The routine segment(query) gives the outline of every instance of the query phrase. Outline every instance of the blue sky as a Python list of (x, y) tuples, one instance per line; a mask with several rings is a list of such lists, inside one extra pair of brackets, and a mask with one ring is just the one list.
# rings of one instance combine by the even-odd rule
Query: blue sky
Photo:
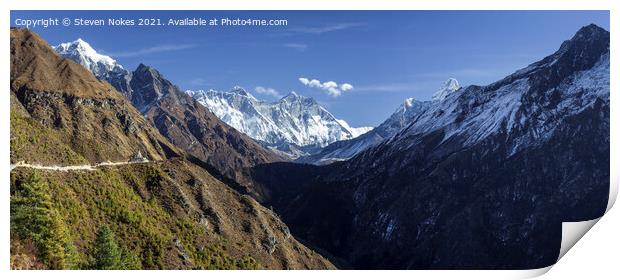
[[(314, 98), (340, 119), (344, 119), (354, 126), (376, 126), (384, 120), (408, 97), (426, 101), (447, 78), (454, 77), (463, 85), (491, 83), (554, 52), (564, 40), (570, 39), (581, 26), (593, 23), (609, 30), (609, 11), (603, 11), (35, 11), (11, 11), (11, 26), (19, 18), (35, 19), (48, 17), (98, 19), (117, 18), (131, 19), (146, 18), (159, 18), (166, 23), (169, 18), (180, 19), (187, 17), (224, 18), (287, 19), (288, 26), (182, 27), (161, 26), (103, 27), (38, 27), (32, 29), (53, 45), (81, 38), (88, 42), (97, 50), (114, 58), (127, 69), (132, 70), (140, 63), (153, 66), (182, 89), (206, 89), (227, 90), (236, 85), (244, 87), (260, 99), (273, 100), (292, 91)], [(353, 85), (353, 89), (345, 91), (335, 98), (324, 89), (306, 86), (299, 81), (300, 77)], [(263, 87), (263, 91), (257, 92), (256, 87)]]

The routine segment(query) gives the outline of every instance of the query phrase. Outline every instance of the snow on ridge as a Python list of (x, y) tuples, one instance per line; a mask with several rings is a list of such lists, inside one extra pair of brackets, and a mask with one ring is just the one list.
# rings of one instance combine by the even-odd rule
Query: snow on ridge
[(374, 128), (372, 127), (358, 127), (356, 128), (350, 127), (348, 123), (344, 120), (340, 119), (336, 119), (337, 122), (346, 129), (352, 132), (353, 138), (355, 138), (363, 134), (372, 130)]
[(433, 94), (432, 99), (433, 100), (441, 100), (445, 99), (448, 95), (460, 89), (461, 87), (456, 79), (452, 78), (450, 78), (446, 81), (445, 81), (441, 88)]
[[(559, 85), (545, 92), (531, 91), (530, 78), (524, 74), (531, 71), (532, 65), (516, 72), (523, 75), (518, 79), (505, 83), (493, 90), (482, 89), (483, 93), (476, 89), (465, 89), (457, 95), (448, 95), (427, 110), (409, 127), (400, 133), (404, 135), (422, 135), (440, 129), (444, 131), (444, 141), (454, 136), (462, 137), (464, 146), (470, 146), (480, 142), (492, 135), (503, 133), (511, 134), (510, 154), (514, 154), (524, 147), (539, 143), (552, 135), (557, 125), (562, 119), (576, 114), (591, 106), (597, 99), (609, 100), (609, 52), (601, 56), (599, 60), (592, 68), (576, 72), (562, 80)], [(547, 94), (555, 89), (561, 93), (561, 101), (557, 104), (548, 106), (554, 106), (553, 110), (543, 108), (538, 104), (525, 104), (523, 97), (527, 94)], [(400, 137), (396, 136), (389, 141), (398, 141)], [(536, 65), (537, 68), (550, 66), (546, 65)]]
[(352, 128), (346, 122), (336, 119), (331, 113), (321, 106), (312, 98), (303, 96), (293, 92), (277, 101), (269, 102), (258, 100), (246, 91), (234, 87), (233, 90), (226, 92), (210, 90), (185, 91), (191, 96), (206, 107), (222, 120), (236, 129), (255, 139), (276, 147), (285, 144), (293, 144), (300, 147), (309, 146), (316, 146), (323, 147), (334, 142), (354, 138), (370, 130), (368, 127)]
[(90, 71), (99, 78), (107, 77), (113, 72), (126, 72), (126, 70), (115, 60), (109, 56), (103, 55), (99, 53), (88, 43), (80, 38), (72, 42), (62, 43), (56, 46), (51, 46), (55, 51), (55, 52), (64, 57), (72, 60), (78, 63)]

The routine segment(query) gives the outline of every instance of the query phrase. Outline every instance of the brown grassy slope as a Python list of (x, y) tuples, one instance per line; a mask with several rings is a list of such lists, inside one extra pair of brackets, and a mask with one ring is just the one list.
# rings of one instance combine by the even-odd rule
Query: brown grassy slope
[[(49, 163), (62, 164), (78, 162), (124, 161), (128, 159), (135, 153), (139, 151), (151, 159), (159, 160), (178, 153), (177, 149), (151, 127), (128, 101), (108, 84), (100, 81), (80, 65), (56, 55), (46, 42), (37, 35), (26, 29), (11, 29), (11, 36), (11, 148), (13, 162), (22, 161), (45, 164)], [(76, 153), (65, 152), (68, 147)], [(42, 146), (50, 152), (41, 151)]]

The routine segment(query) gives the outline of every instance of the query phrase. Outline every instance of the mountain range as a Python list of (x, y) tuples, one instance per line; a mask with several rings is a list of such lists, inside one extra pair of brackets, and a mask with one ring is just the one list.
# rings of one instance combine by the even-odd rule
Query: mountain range
[[(275, 102), (260, 101), (242, 87), (234, 87), (231, 91), (199, 90), (186, 90), (185, 93), (192, 97), (214, 114), (222, 121), (255, 140), (284, 158), (296, 160), (301, 163), (324, 164), (348, 159), (365, 149), (378, 143), (392, 136), (410, 122), (422, 110), (460, 88), (458, 81), (452, 78), (447, 80), (433, 96), (431, 101), (420, 101), (408, 99), (385, 121), (375, 129), (369, 127), (351, 128), (346, 121), (338, 119), (310, 97), (303, 96), (293, 92)], [(74, 41), (52, 46), (57, 53), (82, 65), (101, 80), (108, 82), (130, 99), (141, 112), (145, 113), (151, 105), (162, 97), (158, 90), (143, 90), (144, 83), (124, 68), (111, 57), (100, 54), (81, 38)], [(163, 84), (157, 87), (167, 86)]]
[(359, 137), (352, 139), (335, 142), (317, 152), (297, 159), (296, 162), (322, 165), (331, 163), (335, 161), (341, 161), (346, 160), (354, 156), (360, 152), (385, 140), (391, 137), (414, 121), (416, 117), (430, 107), (439, 103), (449, 95), (460, 89), (460, 85), (456, 79), (450, 77), (433, 95), (432, 101), (421, 101), (411, 98), (407, 98), (388, 119), (369, 132), (364, 134)]
[(236, 87), (229, 92), (205, 91), (185, 91), (210, 110), (226, 123), (256, 140), (260, 141), (270, 148), (281, 151), (292, 158), (296, 158), (314, 149), (321, 148), (336, 141), (352, 139), (372, 129), (371, 127), (352, 128), (343, 120), (339, 120), (310, 97), (306, 97), (293, 92), (277, 101), (272, 103), (260, 101), (242, 88)]
[[(47, 166), (98, 166), (92, 171), (39, 171), (22, 165), (11, 170), (11, 245), (12, 267), (33, 268), (97, 268), (98, 228), (110, 227), (127, 262), (121, 268), (293, 268), (316, 269), (346, 268), (363, 269), (533, 269), (555, 264), (561, 246), (562, 222), (590, 220), (602, 216), (607, 206), (609, 194), (610, 131), (609, 32), (595, 25), (587, 25), (562, 44), (556, 52), (489, 85), (461, 87), (455, 79), (448, 79), (429, 101), (406, 99), (389, 118), (374, 129), (353, 129), (307, 97), (292, 93), (274, 103), (260, 101), (238, 86), (227, 92), (207, 91), (182, 91), (153, 67), (140, 64), (134, 72), (127, 71), (113, 59), (96, 53), (83, 39), (51, 48), (39, 35), (23, 29), (11, 29), (11, 164), (22, 162)], [(146, 160), (127, 161), (138, 154)], [(119, 163), (107, 166), (94, 165), (103, 162)]]
[(79, 38), (72, 42), (62, 43), (56, 46), (52, 46), (55, 52), (64, 57), (78, 63), (91, 72), (99, 79), (109, 83), (120, 92), (127, 96), (131, 101), (132, 89), (129, 83), (131, 79), (131, 73), (125, 69), (115, 60), (108, 56), (100, 54), (85, 41)]
[[(372, 129), (371, 127), (352, 128), (343, 120), (338, 119), (320, 105), (312, 98), (299, 95), (293, 92), (277, 102), (271, 103), (260, 101), (241, 87), (236, 87), (226, 93), (212, 90), (185, 91), (220, 119), (237, 130), (262, 143), (267, 147), (289, 158), (295, 158), (337, 141), (354, 138)], [(62, 43), (52, 48), (60, 55), (76, 62), (88, 69), (99, 79), (108, 82), (130, 99), (135, 106), (142, 112), (146, 112), (153, 103), (162, 96), (150, 96), (158, 91), (142, 90), (137, 84), (141, 84), (133, 74), (126, 70), (111, 57), (100, 54), (81, 38), (72, 42)]]
[(112, 85), (128, 99), (170, 142), (186, 151), (196, 159), (209, 166), (212, 173), (216, 173), (243, 185), (251, 185), (251, 181), (243, 175), (245, 168), (264, 163), (285, 160), (282, 156), (263, 147), (254, 140), (224, 123), (215, 115), (205, 107), (180, 90), (176, 85), (166, 79), (154, 68), (141, 64), (132, 73), (126, 70), (112, 58), (98, 53), (85, 41), (79, 39), (75, 41), (66, 43), (51, 47), (60, 55), (74, 61), (90, 71), (95, 77)]
[[(143, 91), (151, 90), (148, 96), (158, 96), (157, 102), (151, 102), (145, 118), (126, 96), (92, 74), (92, 70), (60, 56), (38, 35), (27, 29), (11, 29), (11, 71), (10, 75), (11, 117), (11, 163), (16, 165), (11, 171), (11, 268), (16, 269), (329, 269), (335, 268), (328, 260), (298, 242), (274, 212), (262, 206), (247, 194), (240, 193), (214, 166), (220, 160), (231, 161), (227, 166), (243, 165), (253, 160), (264, 162), (269, 152), (245, 136), (231, 128), (204, 109), (190, 108), (195, 102), (159, 76), (157, 72), (143, 65), (133, 72), (132, 84), (144, 83)], [(212, 150), (207, 158), (188, 148), (174, 143), (199, 132), (194, 144)], [(177, 118), (192, 109), (192, 116)], [(187, 97), (178, 99), (177, 93)]]
[(590, 220), (602, 216), (608, 204), (610, 147), (609, 138), (610, 91), (609, 86), (609, 32), (594, 24), (581, 29), (553, 54), (487, 86), (467, 86), (447, 95), (439, 94), (440, 100), (420, 110), (409, 124), (392, 136), (360, 152), (348, 160), (324, 166), (278, 163), (257, 167), (253, 177), (271, 188), (274, 199), (268, 201), (297, 235), (356, 268), (433, 269), (515, 269), (546, 267), (557, 262), (562, 234), (562, 222)]

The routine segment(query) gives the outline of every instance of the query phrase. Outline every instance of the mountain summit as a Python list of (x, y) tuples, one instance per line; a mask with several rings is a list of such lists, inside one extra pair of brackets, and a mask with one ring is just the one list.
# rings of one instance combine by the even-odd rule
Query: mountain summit
[(450, 78), (446, 81), (445, 81), (441, 88), (433, 94), (432, 99), (435, 100), (442, 100), (446, 98), (446, 96), (460, 89), (461, 88), (457, 80), (453, 78)]
[[(272, 148), (277, 149), (291, 157), (295, 158), (299, 156), (304, 147), (323, 147), (336, 141), (354, 138), (370, 130), (372, 128), (352, 128), (344, 121), (336, 118), (312, 98), (292, 92), (279, 100), (271, 103), (258, 100), (245, 91), (237, 89), (226, 92), (210, 90), (186, 91), (186, 93), (194, 98), (228, 124), (240, 131)], [(297, 150), (291, 153), (291, 145), (296, 146)]]
[(51, 47), (60, 55), (78, 62), (87, 69), (94, 73), (95, 75), (100, 74), (114, 70), (115, 67), (123, 68), (115, 60), (108, 56), (102, 55), (100, 54), (85, 41), (79, 38), (72, 42), (64, 43)]
[(167, 80), (163, 78), (161, 74), (155, 69), (141, 63), (132, 74), (132, 78), (130, 84), (132, 90), (131, 101), (141, 112), (144, 112), (150, 108), (150, 106), (167, 94), (173, 91), (177, 90), (173, 84)]
[(386, 139), (391, 137), (413, 122), (416, 117), (433, 105), (439, 104), (451, 94), (461, 88), (457, 80), (452, 77), (443, 83), (433, 96), (433, 99), (429, 101), (422, 101), (411, 98), (407, 98), (403, 102), (388, 119), (369, 132), (364, 134), (359, 137), (352, 139), (334, 142), (316, 153), (299, 158), (296, 162), (305, 163), (309, 163), (321, 165), (331, 163), (335, 161), (342, 161), (352, 157), (366, 149), (375, 145)]
[(80, 38), (72, 42), (62, 43), (56, 46), (52, 46), (55, 52), (61, 56), (69, 59), (81, 65), (95, 75), (98, 79), (109, 82), (113, 86), (120, 92), (127, 96), (131, 99), (131, 93), (132, 91), (129, 82), (131, 78), (131, 73), (125, 69), (117, 61), (110, 57), (99, 53), (88, 43)]

